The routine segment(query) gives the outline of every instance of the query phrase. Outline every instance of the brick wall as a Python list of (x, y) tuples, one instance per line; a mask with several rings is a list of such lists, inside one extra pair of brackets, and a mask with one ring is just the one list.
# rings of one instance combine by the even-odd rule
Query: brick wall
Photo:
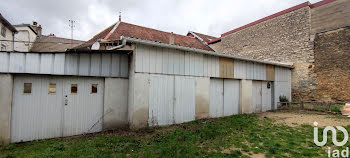
[(319, 100), (345, 101), (350, 102), (350, 28), (346, 29), (339, 29), (316, 35), (315, 42), (315, 70), (317, 77), (317, 88), (316, 92), (318, 101)]
[(315, 96), (314, 92), (315, 86), (314, 61), (313, 50), (313, 44), (310, 40), (311, 21), (310, 7), (307, 6), (257, 24), (222, 37), (221, 42), (211, 45), (215, 50), (227, 54), (263, 60), (267, 60), (285, 62), (293, 62), (295, 67), (292, 73), (292, 94), (294, 100), (313, 100)]

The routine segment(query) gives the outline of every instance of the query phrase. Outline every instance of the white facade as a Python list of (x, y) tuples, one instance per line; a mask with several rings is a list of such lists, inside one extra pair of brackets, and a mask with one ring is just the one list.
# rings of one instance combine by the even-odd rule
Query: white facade
[(37, 33), (32, 30), (29, 25), (18, 25), (20, 26), (15, 26), (18, 32), (15, 35), (15, 40), (18, 41), (24, 41), (22, 42), (15, 42), (14, 45), (14, 50), (20, 52), (29, 52), (33, 44), (33, 42), (35, 42), (37, 35)]
[(2, 23), (0, 23), (0, 29), (1, 31), (4, 27), (5, 33), (4, 35), (0, 34), (0, 51), (13, 51), (13, 47), (14, 43), (13, 44), (14, 36), (14, 32), (13, 32), (7, 27)]

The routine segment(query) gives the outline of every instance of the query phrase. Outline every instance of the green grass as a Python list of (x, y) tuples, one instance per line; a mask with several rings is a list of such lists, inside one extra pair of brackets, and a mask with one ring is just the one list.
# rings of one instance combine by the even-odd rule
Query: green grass
[[(304, 125), (295, 127), (274, 124), (274, 120), (267, 118), (260, 118), (256, 115), (237, 115), (229, 117), (206, 120), (198, 120), (185, 124), (168, 127), (154, 128), (149, 128), (134, 132), (121, 132), (125, 134), (111, 133), (104, 133), (91, 136), (64, 138), (44, 140), (24, 143), (13, 144), (0, 148), (0, 158), (9, 157), (249, 157), (255, 154), (263, 154), (267, 157), (327, 157), (327, 154), (323, 148), (316, 146), (313, 142), (313, 126)], [(331, 141), (328, 141), (328, 145), (331, 145)]]

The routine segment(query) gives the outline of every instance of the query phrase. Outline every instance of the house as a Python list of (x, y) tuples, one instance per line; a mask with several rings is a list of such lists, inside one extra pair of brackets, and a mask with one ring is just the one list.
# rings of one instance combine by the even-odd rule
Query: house
[(292, 72), (292, 90), (293, 100), (318, 101), (337, 101), (350, 102), (350, 94), (347, 89), (350, 85), (349, 79), (350, 77), (350, 68), (349, 64), (350, 57), (349, 52), (350, 0), (324, 0), (314, 4), (306, 2), (287, 9), (227, 32), (222, 34), (219, 38), (209, 41), (209, 46), (216, 51), (224, 54), (261, 60), (275, 61), (294, 64), (294, 68)]
[(15, 27), (8, 22), (2, 15), (0, 12), (0, 20), (1, 26), (0, 24), (1, 29), (0, 40), (0, 51), (13, 51), (14, 46), (14, 42), (12, 41), (16, 40), (14, 38), (15, 33), (17, 33), (18, 32)]
[(292, 65), (275, 62), (257, 60), (226, 55), (215, 52), (206, 44), (194, 37), (185, 36), (123, 22), (119, 21), (96, 35), (88, 41), (65, 52), (0, 52), (0, 117), (0, 138), (6, 143), (76, 135), (126, 127), (133, 128), (141, 128), (149, 126), (160, 126), (181, 123), (203, 118), (213, 118), (246, 113), (257, 113), (275, 109), (280, 96), (291, 97), (291, 73)]
[(33, 25), (28, 24), (24, 24), (14, 25), (14, 26), (18, 31), (18, 33), (14, 35), (17, 42), (14, 43), (15, 48), (14, 51), (23, 52), (29, 52), (31, 48), (37, 37), (41, 35), (41, 25), (37, 26), (37, 22), (33, 22)]

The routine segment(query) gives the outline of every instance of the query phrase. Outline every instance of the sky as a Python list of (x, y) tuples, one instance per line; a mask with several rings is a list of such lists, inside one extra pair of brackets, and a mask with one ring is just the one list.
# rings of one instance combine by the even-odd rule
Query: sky
[[(35, 21), (42, 25), (44, 35), (53, 33), (58, 37), (71, 38), (71, 30), (69, 26), (69, 20), (76, 20), (73, 35), (73, 39), (88, 40), (98, 33), (114, 23), (118, 20), (119, 12), (121, 12), (122, 21), (134, 24), (183, 35), (186, 35), (188, 31), (193, 31), (219, 37), (221, 34), (254, 21), (296, 5), (307, 1), (305, 0), (142, 0), (52, 0), (0, 0), (0, 13), (12, 24), (30, 24)], [(321, 0), (310, 0), (309, 3), (315, 3)]]

